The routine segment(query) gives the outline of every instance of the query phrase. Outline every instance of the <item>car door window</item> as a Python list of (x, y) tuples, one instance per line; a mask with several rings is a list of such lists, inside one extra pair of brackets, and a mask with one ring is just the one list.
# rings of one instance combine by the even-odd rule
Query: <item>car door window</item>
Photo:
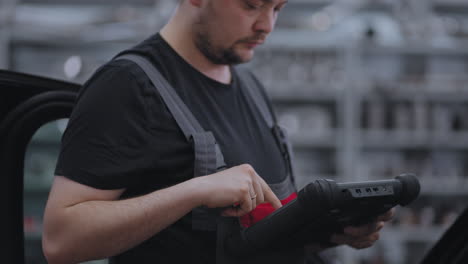
[[(60, 140), (69, 119), (60, 119), (45, 124), (37, 130), (28, 145), (25, 157), (24, 180), (24, 223), (25, 245), (25, 256), (26, 264), (45, 264), (47, 263), (43, 254), (41, 245), (44, 211), (51, 185), (53, 181), (55, 167), (60, 148)], [(106, 264), (107, 260), (85, 262), (88, 264)]]

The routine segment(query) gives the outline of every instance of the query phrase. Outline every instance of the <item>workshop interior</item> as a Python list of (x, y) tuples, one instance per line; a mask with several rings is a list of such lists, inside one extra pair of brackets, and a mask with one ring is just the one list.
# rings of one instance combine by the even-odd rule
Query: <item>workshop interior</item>
[[(337, 182), (356, 182), (392, 179), (403, 173), (413, 173), (418, 179), (422, 187), (418, 198), (407, 206), (397, 208), (395, 217), (382, 231), (380, 240), (371, 248), (358, 250), (343, 246), (324, 252), (333, 264), (416, 264), (421, 262), (468, 205), (468, 0), (289, 0), (266, 43), (256, 50), (254, 59), (247, 64), (265, 86), (274, 104), (279, 123), (286, 128), (293, 143), (297, 190), (318, 179), (330, 179)], [(97, 68), (107, 62), (120, 51), (132, 46), (158, 31), (170, 17), (177, 4), (176, 0), (0, 0), (0, 69), (49, 78), (68, 83), (83, 84)], [(24, 254), (25, 264), (46, 264), (41, 245), (44, 208), (53, 178), (62, 134), (67, 126), (66, 117), (48, 121), (37, 129), (28, 145), (24, 160), (23, 205)], [(87, 264), (107, 264), (108, 260), (98, 260)], [(69, 84), (72, 90), (79, 87)]]

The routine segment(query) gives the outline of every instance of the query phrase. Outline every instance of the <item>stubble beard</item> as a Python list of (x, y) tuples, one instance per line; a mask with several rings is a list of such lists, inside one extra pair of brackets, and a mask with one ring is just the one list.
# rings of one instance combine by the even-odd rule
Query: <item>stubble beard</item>
[(212, 40), (207, 32), (201, 30), (196, 34), (195, 45), (205, 57), (213, 63), (219, 65), (235, 65), (247, 62), (250, 59), (244, 59), (236, 52), (235, 48), (235, 44), (234, 44), (227, 48), (218, 48), (214, 46)]
[(209, 10), (205, 14), (201, 15), (198, 21), (194, 25), (196, 29), (195, 34), (195, 39), (194, 41), (197, 48), (208, 60), (217, 65), (235, 65), (239, 64), (244, 63), (251, 59), (244, 59), (235, 49), (236, 42), (229, 47), (216, 47), (210, 33), (210, 24), (209, 24), (213, 14), (214, 14), (213, 8), (210, 4)]

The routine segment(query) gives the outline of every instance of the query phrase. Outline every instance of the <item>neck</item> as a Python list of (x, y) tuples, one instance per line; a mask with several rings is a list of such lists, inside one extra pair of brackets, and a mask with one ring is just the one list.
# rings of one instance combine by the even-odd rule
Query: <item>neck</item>
[(208, 77), (225, 84), (231, 83), (232, 77), (229, 65), (220, 65), (212, 63), (196, 46), (194, 40), (194, 33), (190, 30), (190, 26), (185, 24), (186, 19), (180, 18), (177, 12), (166, 25), (161, 29), (160, 34), (165, 40), (183, 59), (199, 71)]

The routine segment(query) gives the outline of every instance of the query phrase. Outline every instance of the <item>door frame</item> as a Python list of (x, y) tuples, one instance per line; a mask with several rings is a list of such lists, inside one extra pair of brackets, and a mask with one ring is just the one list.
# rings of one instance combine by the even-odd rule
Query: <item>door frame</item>
[(8, 106), (0, 116), (0, 160), (2, 183), (5, 187), (0, 194), (0, 206), (5, 214), (0, 218), (1, 238), (3, 242), (0, 251), (0, 255), (5, 263), (16, 263), (21, 264), (25, 263), (24, 252), (24, 229), (23, 222), (24, 210), (23, 206), (24, 188), (24, 171), (25, 155), (29, 142), (36, 131), (46, 123), (63, 118), (68, 118), (73, 108), (80, 85), (36, 76), (5, 71), (0, 71), (0, 94), (9, 101)]

